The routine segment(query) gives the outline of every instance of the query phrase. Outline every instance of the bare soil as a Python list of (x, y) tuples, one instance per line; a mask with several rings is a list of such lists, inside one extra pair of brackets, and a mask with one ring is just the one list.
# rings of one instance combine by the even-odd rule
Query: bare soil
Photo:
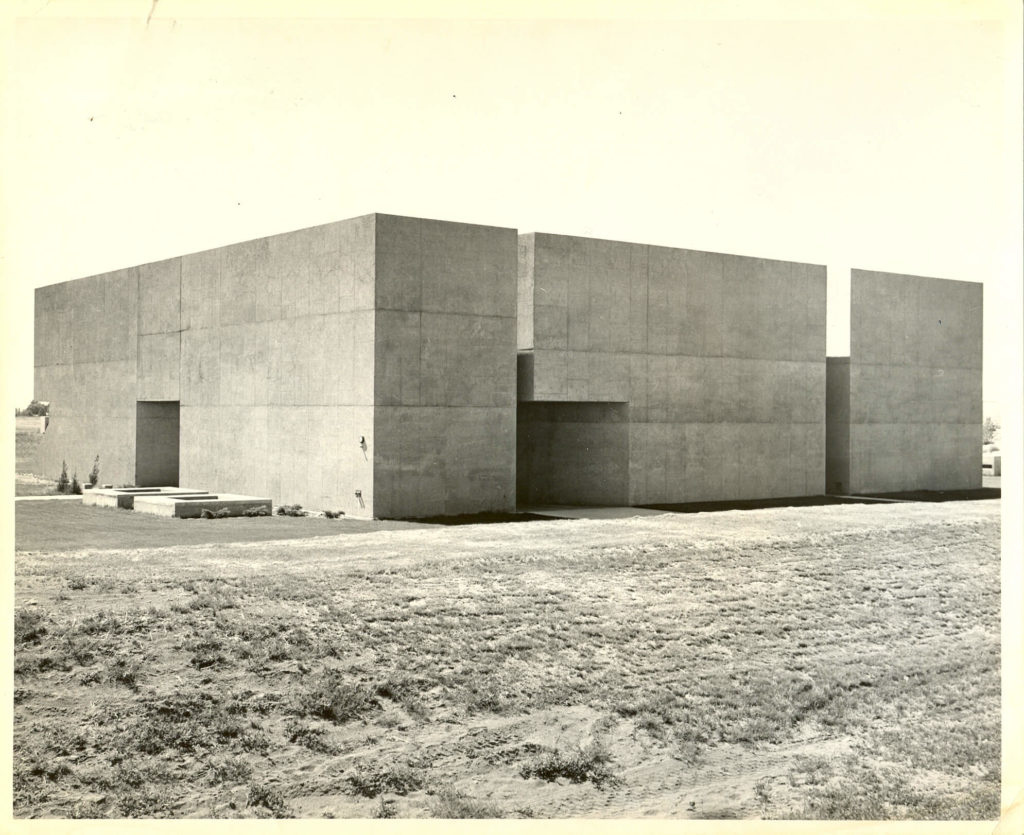
[[(999, 502), (976, 502), (872, 504), (450, 527), (368, 525), (364, 533), (327, 520), (340, 535), (273, 541), (211, 541), (276, 520), (196, 520), (147, 530), (115, 547), (88, 530), (114, 524), (120, 535), (143, 517), (60, 502), (19, 502), (15, 575), (14, 812), (19, 817), (371, 817), (998, 818), (1000, 768)], [(73, 522), (54, 536), (55, 513)]]

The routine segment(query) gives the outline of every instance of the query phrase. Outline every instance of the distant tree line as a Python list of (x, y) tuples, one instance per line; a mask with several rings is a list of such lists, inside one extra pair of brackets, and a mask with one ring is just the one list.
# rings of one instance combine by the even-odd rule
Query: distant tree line
[(16, 408), (16, 416), (44, 416), (48, 415), (48, 405), (37, 400), (33, 399), (25, 409)]

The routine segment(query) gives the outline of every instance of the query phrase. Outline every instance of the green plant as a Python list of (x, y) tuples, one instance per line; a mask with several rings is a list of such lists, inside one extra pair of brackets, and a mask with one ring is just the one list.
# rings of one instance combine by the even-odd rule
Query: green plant
[(574, 783), (590, 782), (599, 788), (608, 785), (616, 785), (619, 781), (610, 768), (611, 756), (600, 744), (594, 743), (584, 748), (580, 748), (568, 753), (563, 753), (556, 749), (551, 750), (539, 758), (521, 767), (520, 774), (524, 779), (535, 777), (551, 782), (563, 777)]
[(355, 793), (365, 797), (372, 798), (388, 792), (400, 795), (405, 795), (411, 791), (415, 791), (423, 787), (423, 781), (420, 771), (404, 765), (389, 766), (388, 768), (357, 772), (348, 776), (347, 781)]
[(340, 518), (345, 515), (344, 511), (336, 511), (326, 510), (324, 512), (324, 516), (329, 519), (335, 519)]
[(14, 636), (15, 644), (36, 643), (48, 632), (42, 624), (43, 617), (39, 612), (26, 609), (20, 609), (15, 612), (14, 627)]
[(77, 472), (75, 472), (72, 477), (70, 488), (70, 493), (77, 495), (82, 494), (82, 488), (77, 478)]
[(395, 818), (398, 816), (397, 811), (397, 803), (393, 800), (381, 797), (377, 808), (375, 809), (373, 817), (377, 819), (384, 819)]
[(297, 517), (302, 517), (307, 515), (305, 511), (302, 510), (302, 506), (297, 504), (292, 505), (279, 505), (276, 510), (277, 515)]
[(272, 788), (261, 785), (251, 785), (248, 794), (247, 805), (256, 810), (257, 814), (265, 817), (282, 818), (293, 817), (280, 792)]
[(244, 511), (243, 515), (247, 517), (259, 517), (268, 516), (269, 514), (268, 510), (262, 506), (255, 506), (248, 508)]
[(468, 797), (454, 790), (445, 790), (438, 793), (430, 809), (432, 817), (443, 819), (492, 819), (505, 817), (503, 811), (495, 804)]
[(107, 680), (113, 683), (122, 684), (134, 690), (138, 685), (138, 677), (143, 667), (137, 658), (125, 656), (117, 656), (107, 665), (106, 676)]
[(57, 482), (56, 488), (59, 493), (67, 493), (70, 486), (67, 471), (66, 461), (62, 461), (62, 470)]
[(94, 488), (97, 484), (99, 479), (99, 457), (98, 454), (95, 458), (94, 463), (89, 475), (89, 485)]
[(300, 715), (310, 715), (329, 720), (338, 724), (350, 721), (379, 706), (371, 694), (365, 687), (344, 681), (338, 671), (327, 671), (312, 683), (305, 692), (297, 697), (297, 709)]
[(761, 778), (756, 783), (754, 787), (754, 794), (759, 806), (761, 810), (762, 816), (766, 815), (768, 808), (771, 804), (771, 782), (770, 778)]
[(297, 742), (309, 750), (318, 753), (334, 753), (338, 750), (326, 737), (327, 733), (325, 728), (305, 725), (294, 718), (287, 723), (284, 730), (290, 742)]
[(209, 774), (210, 782), (214, 784), (235, 784), (245, 782), (252, 774), (252, 767), (246, 761), (236, 758), (215, 759), (210, 765)]

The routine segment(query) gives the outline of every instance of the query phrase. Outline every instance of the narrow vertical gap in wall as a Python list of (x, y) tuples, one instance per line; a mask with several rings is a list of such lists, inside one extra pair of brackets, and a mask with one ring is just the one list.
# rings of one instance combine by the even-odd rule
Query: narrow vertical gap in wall
[(830, 357), (848, 357), (850, 352), (851, 273), (849, 267), (840, 267), (828, 266), (826, 276), (826, 355)]

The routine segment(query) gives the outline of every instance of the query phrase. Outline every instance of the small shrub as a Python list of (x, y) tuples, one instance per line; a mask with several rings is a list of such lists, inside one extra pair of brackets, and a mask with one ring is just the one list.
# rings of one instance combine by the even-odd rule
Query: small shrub
[(297, 742), (309, 750), (318, 753), (336, 753), (337, 749), (326, 737), (327, 732), (324, 728), (305, 725), (296, 720), (291, 720), (284, 728), (290, 742)]
[(259, 517), (268, 516), (269, 514), (267, 510), (264, 506), (255, 506), (248, 508), (244, 511), (243, 515), (247, 517)]
[(345, 515), (344, 511), (336, 511), (326, 510), (324, 512), (324, 516), (329, 519), (335, 519), (343, 517)]
[(97, 455), (94, 460), (93, 466), (88, 478), (90, 487), (94, 488), (97, 484), (99, 479), (99, 456)]
[(225, 758), (216, 760), (211, 763), (209, 774), (210, 782), (214, 784), (228, 784), (245, 782), (252, 774), (252, 768), (246, 761), (236, 758)]
[(377, 819), (384, 819), (397, 818), (397, 803), (393, 800), (381, 797), (378, 807), (375, 810), (373, 817)]
[(447, 790), (438, 793), (437, 797), (430, 809), (432, 817), (443, 819), (493, 819), (505, 817), (503, 811), (495, 804), (467, 797), (456, 791)]
[(620, 781), (611, 771), (609, 767), (611, 756), (604, 748), (596, 743), (566, 754), (555, 749), (533, 762), (520, 767), (520, 775), (525, 779), (535, 776), (551, 783), (560, 778), (565, 778), (574, 783), (592, 782), (598, 789), (606, 785), (615, 785)]
[(373, 798), (386, 793), (392, 793), (405, 796), (408, 792), (418, 790), (423, 787), (423, 780), (420, 771), (406, 766), (398, 765), (384, 769), (362, 772), (357, 772), (347, 777), (347, 781), (355, 793), (368, 798)]
[(303, 517), (308, 514), (302, 510), (302, 506), (297, 504), (293, 505), (279, 505), (276, 510), (277, 515), (297, 517)]
[(107, 665), (106, 674), (106, 679), (112, 683), (122, 684), (134, 690), (138, 688), (138, 677), (142, 667), (140, 661), (135, 657), (118, 656)]
[(338, 724), (350, 721), (379, 706), (369, 691), (364, 687), (344, 681), (338, 672), (329, 671), (313, 682), (307, 690), (298, 697), (297, 706), (300, 715), (309, 715), (329, 720)]
[(39, 612), (26, 609), (18, 609), (15, 615), (14, 630), (15, 644), (36, 643), (48, 631), (42, 625), (43, 617)]
[(198, 669), (204, 669), (222, 664), (228, 659), (224, 653), (224, 644), (213, 632), (197, 637), (187, 645), (187, 649), (191, 650), (193, 654), (189, 661), (190, 665)]
[(57, 481), (56, 489), (60, 493), (66, 493), (69, 491), (70, 483), (68, 478), (66, 462), (62, 460), (62, 468), (60, 476)]
[(77, 472), (75, 472), (72, 477), (70, 488), (70, 494), (80, 495), (83, 493), (82, 488), (77, 478)]
[(275, 789), (260, 785), (251, 785), (248, 794), (247, 805), (255, 809), (257, 813), (264, 817), (283, 818), (288, 818), (292, 816), (290, 811), (281, 793)]

